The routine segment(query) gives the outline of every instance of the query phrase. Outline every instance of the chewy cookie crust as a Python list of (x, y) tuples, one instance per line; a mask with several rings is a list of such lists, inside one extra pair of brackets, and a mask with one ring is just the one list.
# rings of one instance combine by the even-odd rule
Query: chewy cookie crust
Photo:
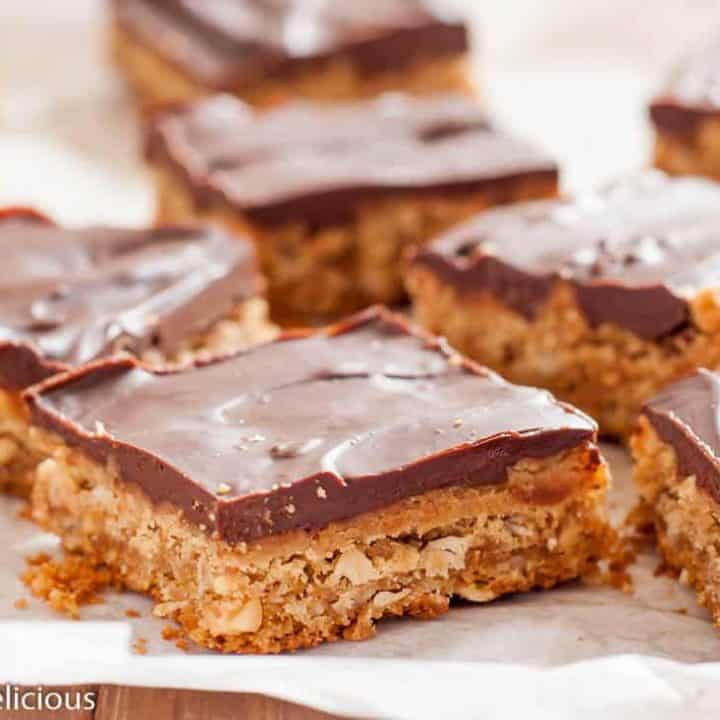
[(643, 403), (662, 387), (700, 366), (720, 366), (720, 309), (717, 298), (718, 279), (717, 224), (720, 190), (714, 183), (692, 179), (669, 179), (657, 173), (621, 182), (597, 194), (568, 201), (537, 203), (486, 212), (416, 254), (407, 277), (417, 319), (430, 331), (446, 336), (454, 347), (516, 382), (546, 387), (561, 398), (584, 409), (599, 421), (601, 433), (627, 438)]
[[(199, 643), (231, 652), (271, 652), (308, 646), (330, 639), (368, 637), (376, 619), (388, 614), (434, 615), (445, 611), (453, 594), (483, 602), (506, 592), (542, 587), (582, 574), (601, 556), (608, 538), (602, 503), (608, 473), (594, 443), (595, 428), (588, 418), (537, 390), (512, 386), (444, 351), (437, 342), (410, 334), (401, 319), (376, 309), (325, 332), (286, 339), (204, 367), (170, 374), (146, 371), (127, 361), (106, 362), (49, 382), (27, 393), (34, 424), (27, 442), (49, 458), (39, 467), (32, 498), (34, 518), (58, 534), (67, 547), (109, 564), (129, 587), (152, 594), (159, 614), (173, 617)], [(144, 405), (142, 433), (129, 422), (125, 407)], [(172, 417), (164, 410), (162, 397), (181, 398)], [(235, 377), (234, 386), (220, 380)]]
[(634, 462), (634, 477), (641, 501), (638, 518), (650, 523), (655, 530), (658, 546), (666, 563), (680, 573), (680, 579), (695, 589), (700, 603), (710, 611), (716, 624), (720, 625), (720, 557), (718, 553), (718, 519), (720, 515), (720, 438), (717, 415), (720, 380), (717, 375), (706, 370), (701, 371), (671, 386), (650, 401), (646, 406), (631, 442)]
[(61, 228), (31, 210), (13, 209), (0, 212), (0, 248), (5, 269), (0, 284), (0, 433), (0, 487), (25, 488), (33, 458), (25, 446), (19, 426), (22, 422), (20, 393), (26, 387), (86, 361), (120, 352), (130, 352), (153, 364), (181, 363), (230, 351), (273, 337), (276, 329), (268, 322), (266, 301), (258, 295), (261, 285), (251, 247), (219, 232), (200, 228), (174, 227), (138, 231), (103, 228), (72, 230)]
[(148, 158), (156, 173), (158, 218), (166, 223), (201, 218), (222, 222), (228, 229), (253, 236), (267, 282), (272, 316), (283, 324), (318, 324), (376, 302), (392, 304), (405, 299), (401, 276), (404, 251), (484, 208), (498, 204), (556, 195), (558, 169), (547, 157), (529, 147), (488, 128), (486, 117), (473, 102), (453, 95), (422, 99), (391, 95), (373, 101), (326, 107), (300, 103), (259, 115), (232, 97), (220, 96), (157, 116), (150, 126), (147, 144)]
[[(469, 35), (462, 21), (420, 0), (401, 0), (355, 3), (266, 3), (259, 0), (239, 0), (235, 2), (190, 4), (184, 0), (113, 0), (112, 50), (114, 59), (141, 100), (148, 105), (194, 100), (215, 91), (229, 92), (257, 106), (273, 105), (287, 100), (303, 98), (318, 101), (337, 101), (370, 97), (388, 91), (427, 94), (451, 90), (471, 93), (466, 62)], [(298, 47), (292, 32), (294, 26), (300, 28), (306, 46)]]
[(51, 440), (47, 447), (54, 455), (39, 466), (33, 496), (33, 517), (44, 528), (60, 536), (66, 549), (82, 552), (110, 566), (126, 587), (153, 596), (156, 616), (175, 619), (194, 642), (225, 652), (281, 652), (339, 639), (360, 640), (373, 636), (375, 623), (385, 616), (406, 615), (427, 619), (446, 613), (453, 596), (484, 603), (504, 594), (549, 587), (591, 571), (608, 546), (609, 535), (603, 509), (607, 472), (590, 445), (541, 461), (520, 462), (510, 471), (507, 486), (492, 488), (456, 488), (431, 492), (347, 521), (335, 522), (317, 532), (298, 531), (261, 542), (232, 546), (212, 538), (184, 520), (174, 508), (155, 508), (144, 495), (116, 480), (112, 470), (92, 462)]

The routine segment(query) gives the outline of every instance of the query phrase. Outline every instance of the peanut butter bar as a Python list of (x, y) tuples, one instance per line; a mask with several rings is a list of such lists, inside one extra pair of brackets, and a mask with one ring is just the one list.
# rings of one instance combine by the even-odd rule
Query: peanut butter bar
[(275, 104), (294, 97), (326, 101), (367, 97), (391, 90), (422, 94), (453, 90), (471, 92), (466, 63), (469, 41), (465, 22), (442, 0), (365, 0), (361, 2), (273, 0), (113, 0), (113, 51), (115, 60), (142, 101), (148, 103), (187, 101), (217, 91), (232, 93), (256, 105)]
[(720, 38), (716, 38), (688, 55), (674, 70), (664, 89), (650, 104), (650, 117), (656, 134), (655, 149), (655, 163), (658, 168), (674, 174), (703, 175), (720, 181), (720, 95), (717, 90), (720, 79)]
[(252, 246), (215, 230), (175, 227), (139, 231), (102, 228), (74, 230), (60, 228), (43, 216), (29, 210), (15, 209), (0, 213), (0, 252), (2, 256), (2, 274), (0, 278), (0, 486), (27, 492), (29, 473), (37, 459), (22, 446), (24, 415), (20, 394), (25, 387), (92, 359), (122, 351), (131, 352), (153, 363), (189, 360), (196, 356), (229, 351), (275, 334), (266, 316), (266, 302), (258, 294), (261, 288)]
[(667, 564), (680, 573), (680, 579), (693, 587), (697, 591), (699, 602), (710, 611), (716, 624), (720, 624), (720, 578), (718, 574), (720, 530), (718, 524), (720, 513), (720, 427), (718, 411), (720, 395), (720, 377), (717, 373), (701, 369), (692, 375), (669, 386), (647, 403), (632, 439), (635, 480), (642, 506), (635, 517), (653, 525), (660, 550)]
[(173, 371), (149, 369), (130, 358), (105, 360), (53, 379), (26, 392), (32, 425), (27, 441), (48, 459), (39, 465), (32, 497), (33, 517), (71, 550), (88, 554), (111, 568), (129, 588), (152, 595), (157, 616), (174, 618), (197, 643), (227, 652), (275, 652), (311, 646), (331, 639), (367, 639), (380, 617), (408, 614), (428, 618), (445, 613), (453, 595), (481, 603), (507, 593), (549, 586), (585, 573), (603, 553), (608, 537), (603, 505), (608, 470), (595, 445), (596, 426), (588, 417), (539, 390), (515, 386), (448, 351), (440, 341), (411, 331), (399, 316), (373, 308), (327, 330), (296, 332), (231, 357)]
[(158, 115), (148, 131), (147, 155), (156, 173), (158, 193), (158, 218), (166, 223), (201, 218), (222, 221), (229, 229), (253, 236), (267, 280), (272, 317), (285, 324), (318, 324), (377, 302), (392, 304), (404, 299), (401, 272), (403, 250), (490, 205), (554, 195), (557, 187), (557, 167), (545, 155), (488, 127), (486, 116), (475, 103), (455, 95), (424, 99), (391, 95), (376, 100), (330, 106), (295, 104), (260, 114), (231, 96), (220, 96)]
[(605, 434), (627, 437), (644, 402), (660, 388), (700, 366), (720, 367), (720, 185), (701, 179), (670, 179), (660, 173), (647, 173), (571, 200), (524, 204), (483, 213), (416, 253), (407, 277), (417, 319), (429, 330), (443, 335), (462, 352), (500, 372), (511, 381), (545, 387), (594, 416)]

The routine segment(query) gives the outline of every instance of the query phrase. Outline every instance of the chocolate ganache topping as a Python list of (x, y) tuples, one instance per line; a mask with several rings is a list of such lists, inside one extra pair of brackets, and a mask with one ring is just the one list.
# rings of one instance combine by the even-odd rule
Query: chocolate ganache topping
[(66, 368), (121, 349), (139, 353), (151, 347), (170, 353), (183, 339), (202, 331), (227, 314), (236, 303), (254, 296), (259, 289), (252, 247), (213, 229), (173, 227), (149, 230), (128, 230), (101, 228), (74, 230), (60, 228), (39, 214), (26, 210), (10, 210), (0, 213), (0, 251), (4, 268), (0, 278), (0, 387), (19, 389)]
[(694, 475), (699, 486), (712, 495), (716, 501), (720, 503), (720, 375), (705, 369), (701, 369), (694, 374), (667, 387), (645, 405), (644, 413), (661, 439), (675, 450), (680, 473), (684, 476)]
[[(26, 393), (34, 423), (54, 431), (100, 463), (112, 462), (123, 482), (134, 484), (155, 502), (181, 507), (187, 519), (232, 543), (297, 529), (315, 529), (439, 487), (504, 484), (508, 469), (521, 459), (546, 457), (594, 440), (597, 427), (590, 418), (541, 390), (510, 385), (494, 374), (466, 361), (456, 361), (440, 341), (410, 331), (403, 320), (385, 310), (372, 309), (324, 332), (293, 334), (228, 358), (180, 371), (155, 371), (139, 365), (131, 358), (107, 360), (52, 379)], [(590, 462), (601, 462), (593, 448)]]
[(602, 190), (570, 200), (535, 202), (487, 211), (417, 252), (413, 263), (428, 268), (463, 295), (487, 291), (514, 310), (531, 320), (558, 281), (568, 282), (574, 289), (578, 304), (591, 326), (607, 322), (627, 329), (650, 341), (683, 329), (690, 320), (687, 294), (720, 285), (720, 184), (693, 178), (671, 179), (660, 173), (650, 172), (616, 183)]
[(484, 112), (471, 99), (453, 95), (418, 98), (391, 93), (370, 101), (325, 105), (298, 103), (259, 113), (232, 96), (216, 96), (157, 116), (149, 129), (147, 153), (152, 161), (167, 164), (188, 183), (197, 207), (204, 208), (216, 203), (230, 203), (258, 223), (273, 224), (297, 221), (324, 226), (351, 218), (359, 202), (398, 191), (473, 191), (490, 185), (499, 189), (523, 179), (545, 179), (552, 184), (557, 178), (557, 166), (545, 155), (527, 145), (490, 129)]
[(665, 132), (681, 134), (693, 132), (701, 121), (707, 118), (720, 115), (720, 37), (715, 37), (685, 58), (673, 70), (663, 91), (653, 101), (650, 106), (650, 116), (655, 126)]
[(218, 90), (237, 90), (311, 69), (328, 60), (341, 60), (368, 74), (399, 70), (415, 62), (465, 53), (469, 44), (468, 33), (464, 23), (449, 4), (436, 0), (267, 0), (114, 0), (116, 16), (121, 27), (203, 85)]

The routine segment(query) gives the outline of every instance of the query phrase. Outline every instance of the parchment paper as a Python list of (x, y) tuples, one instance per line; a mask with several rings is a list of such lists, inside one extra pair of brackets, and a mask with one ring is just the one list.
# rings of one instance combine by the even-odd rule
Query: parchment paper
[[(659, 558), (648, 551), (632, 569), (635, 588), (633, 594), (572, 584), (550, 592), (532, 593), (480, 606), (457, 604), (447, 616), (431, 622), (400, 620), (381, 623), (376, 639), (362, 643), (340, 643), (282, 657), (227, 657), (196, 650), (184, 653), (159, 637), (163, 623), (151, 617), (149, 601), (131, 594), (107, 595), (105, 603), (83, 609), (81, 622), (64, 621), (30, 596), (17, 579), (27, 555), (56, 548), (56, 541), (17, 517), (18, 501), (0, 498), (0, 502), (0, 678), (20, 684), (63, 684), (95, 682), (259, 692), (341, 714), (363, 717), (424, 718), (482, 717), (623, 718), (707, 717), (720, 709), (720, 637), (689, 591), (673, 580), (652, 575)], [(517, 0), (504, 9), (493, 3), (467, 4), (485, 23), (486, 60), (482, 66), (484, 93), (496, 117), (507, 126), (544, 145), (563, 162), (566, 188), (576, 189), (644, 165), (650, 140), (644, 123), (644, 102), (672, 55), (707, 32), (712, 15), (720, 19), (720, 2), (653, 2), (655, 23), (634, 24), (637, 13), (648, 12), (649, 3), (548, 0)], [(148, 221), (153, 210), (150, 187), (140, 162), (134, 109), (124, 89), (104, 60), (101, 5), (93, 0), (40, 4), (4, 0), (0, 1), (0, 204), (32, 204), (71, 224), (109, 222), (134, 225)], [(618, 446), (604, 446), (616, 479), (609, 503), (614, 517), (620, 520), (633, 503), (627, 456)], [(147, 655), (135, 655), (130, 648), (139, 636), (147, 640)], [(29, 599), (29, 608), (19, 611), (13, 604), (21, 596)], [(124, 616), (129, 607), (141, 613), (136, 620)]]

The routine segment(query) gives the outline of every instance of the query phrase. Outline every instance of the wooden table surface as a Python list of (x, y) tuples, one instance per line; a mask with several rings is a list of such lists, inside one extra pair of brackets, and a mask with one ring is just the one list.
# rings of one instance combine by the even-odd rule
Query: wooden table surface
[(36, 720), (239, 720), (332, 720), (335, 716), (293, 704), (259, 695), (164, 689), (104, 685), (67, 688), (47, 688), (48, 692), (54, 690), (61, 692), (96, 692), (96, 707), (94, 711), (15, 711), (0, 710), (0, 720), (15, 720), (21, 718)]

